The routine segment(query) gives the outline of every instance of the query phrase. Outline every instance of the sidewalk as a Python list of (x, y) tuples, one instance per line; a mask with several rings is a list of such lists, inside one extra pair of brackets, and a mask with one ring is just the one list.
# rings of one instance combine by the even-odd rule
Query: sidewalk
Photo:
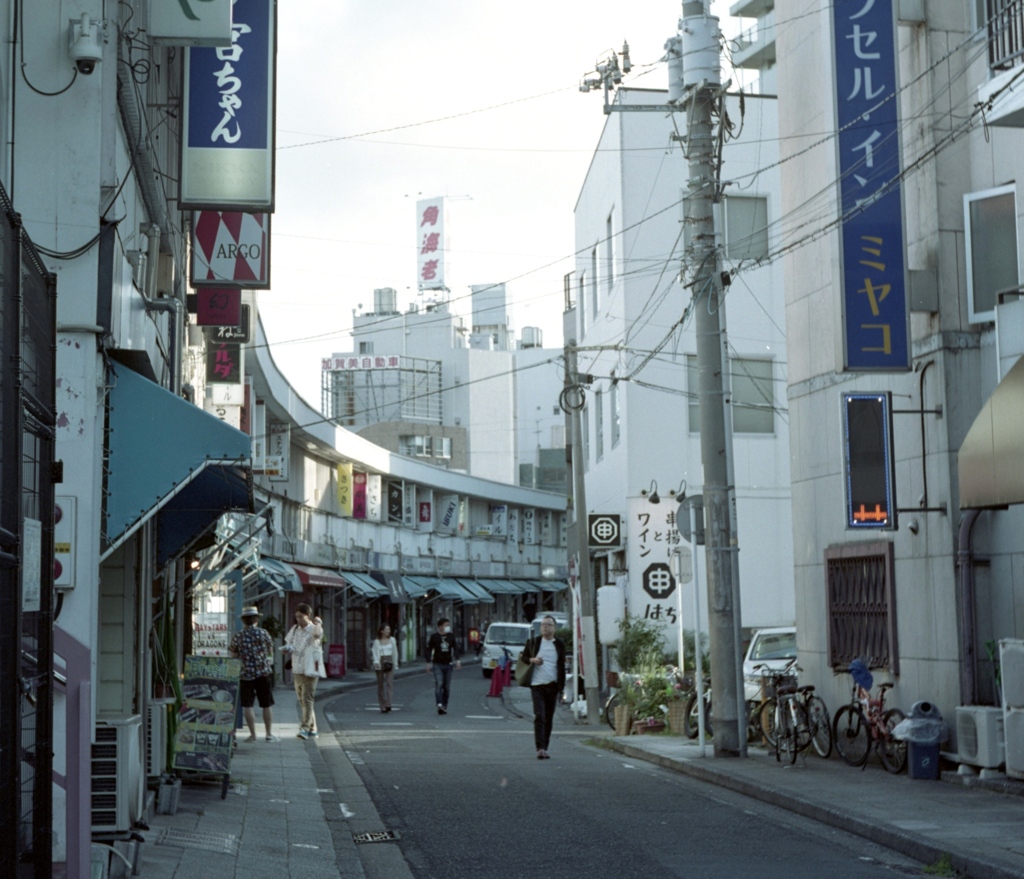
[[(1022, 879), (1024, 875), (1024, 782), (983, 783), (1006, 792), (983, 788), (978, 782), (968, 787), (956, 772), (944, 772), (942, 781), (910, 779), (906, 773), (896, 776), (885, 771), (874, 757), (864, 770), (851, 768), (834, 754), (829, 760), (801, 755), (794, 767), (777, 764), (773, 753), (753, 746), (747, 759), (715, 758), (710, 741), (702, 758), (698, 744), (684, 738), (662, 734), (613, 737), (607, 725), (594, 726), (595, 735), (605, 739), (608, 746), (627, 757), (652, 763), (780, 807), (882, 844), (930, 866), (948, 853), (952, 867), (968, 874), (973, 879)], [(509, 709), (526, 718), (533, 717), (530, 696), (524, 688), (514, 687), (505, 690), (502, 697)], [(561, 708), (555, 728), (574, 725), (568, 708)]]
[[(332, 735), (319, 706), (340, 691), (376, 686), (372, 672), (349, 672), (344, 679), (320, 680), (317, 691), (319, 739), (299, 740), (294, 691), (281, 683), (276, 687), (273, 731), (279, 742), (264, 742), (260, 713), (257, 708), (258, 742), (245, 743), (246, 731), (239, 731), (239, 743), (232, 759), (231, 784), (223, 800), (219, 777), (184, 780), (176, 815), (152, 815), (148, 830), (143, 830), (138, 875), (151, 879), (193, 879), (216, 876), (226, 879), (282, 879), (289, 876), (318, 879), (364, 879), (369, 874), (400, 878), (410, 875), (395, 846), (357, 844), (353, 835), (385, 829), (349, 758)], [(398, 676), (422, 673), (425, 666), (419, 663), (398, 671)], [(122, 865), (114, 858), (114, 869)]]

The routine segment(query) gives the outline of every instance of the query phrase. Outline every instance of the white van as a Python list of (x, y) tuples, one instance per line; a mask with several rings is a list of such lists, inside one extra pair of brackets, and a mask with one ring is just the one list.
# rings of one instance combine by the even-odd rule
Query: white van
[(558, 611), (548, 611), (546, 612), (538, 613), (534, 618), (531, 624), (531, 638), (539, 637), (541, 633), (540, 627), (542, 620), (546, 617), (550, 616), (554, 618), (556, 625), (556, 629), (561, 629), (569, 627), (568, 617), (566, 613)]
[(482, 673), (485, 678), (490, 678), (495, 668), (497, 668), (506, 652), (513, 668), (518, 657), (530, 636), (531, 628), (530, 624), (517, 622), (504, 622), (500, 621), (491, 623), (486, 632), (481, 655)]
[(759, 670), (755, 670), (755, 666), (762, 665), (774, 670), (783, 668), (797, 656), (795, 627), (777, 627), (761, 629), (755, 632), (750, 642), (743, 665), (746, 699), (759, 701), (761, 697), (762, 676)]

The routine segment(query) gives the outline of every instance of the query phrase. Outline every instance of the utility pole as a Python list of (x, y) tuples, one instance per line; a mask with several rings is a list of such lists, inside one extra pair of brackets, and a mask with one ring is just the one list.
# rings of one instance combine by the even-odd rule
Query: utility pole
[[(719, 310), (724, 307), (718, 253), (715, 240), (713, 205), (718, 196), (720, 169), (712, 123), (712, 108), (721, 95), (718, 19), (712, 16), (703, 0), (683, 0), (680, 36), (681, 57), (669, 70), (681, 70), (683, 95), (687, 110), (688, 195), (685, 221), (689, 235), (688, 258), (693, 270), (691, 284), (696, 338), (701, 449), (704, 481), (702, 490), (706, 517), (706, 553), (710, 655), (713, 678), (714, 756), (738, 756), (741, 752), (741, 736), (745, 739), (746, 721), (739, 709), (736, 619), (738, 609), (733, 574), (733, 533), (729, 499), (730, 449), (726, 430), (723, 391), (723, 358)], [(677, 84), (670, 83), (670, 95)]]
[(584, 463), (582, 437), (582, 413), (585, 397), (578, 370), (576, 340), (568, 339), (564, 348), (566, 369), (565, 384), (560, 401), (561, 408), (571, 416), (571, 444), (568, 448), (572, 467), (572, 488), (571, 501), (573, 516), (570, 545), (574, 544), (578, 561), (577, 580), (580, 593), (581, 620), (579, 630), (582, 636), (584, 682), (588, 721), (594, 721), (600, 714), (600, 701), (597, 670), (595, 611), (595, 592), (590, 563), (584, 476)]

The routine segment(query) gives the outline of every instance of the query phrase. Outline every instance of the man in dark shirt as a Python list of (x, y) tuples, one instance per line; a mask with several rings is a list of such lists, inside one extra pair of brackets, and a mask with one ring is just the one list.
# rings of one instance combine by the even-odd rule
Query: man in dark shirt
[(453, 668), (461, 668), (455, 636), (451, 633), (449, 619), (442, 618), (437, 621), (437, 631), (430, 636), (427, 647), (427, 671), (433, 671), (435, 686), (435, 695), (438, 715), (447, 714), (452, 672)]
[(254, 606), (244, 607), (241, 616), (243, 628), (234, 634), (230, 646), (232, 655), (243, 660), (240, 678), (240, 693), (244, 716), (250, 732), (248, 743), (257, 741), (255, 721), (254, 702), (258, 699), (262, 712), (265, 729), (265, 738), (267, 742), (279, 741), (272, 733), (273, 677), (272, 655), (273, 647), (272, 639), (266, 630), (257, 626), (260, 611)]

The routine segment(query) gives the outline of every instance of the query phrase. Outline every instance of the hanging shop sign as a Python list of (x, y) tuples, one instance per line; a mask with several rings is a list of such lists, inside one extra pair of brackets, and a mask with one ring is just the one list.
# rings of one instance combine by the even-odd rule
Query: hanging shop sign
[(269, 234), (271, 214), (263, 213), (227, 212), (208, 210), (194, 212), (193, 219), (191, 281), (193, 287), (229, 285), (250, 288), (270, 288)]

